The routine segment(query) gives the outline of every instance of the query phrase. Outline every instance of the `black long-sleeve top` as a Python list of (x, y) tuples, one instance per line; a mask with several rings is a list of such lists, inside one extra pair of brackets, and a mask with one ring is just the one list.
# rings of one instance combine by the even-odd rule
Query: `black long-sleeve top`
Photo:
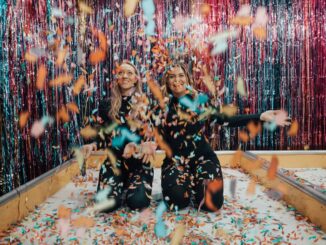
[[(159, 130), (167, 144), (169, 145), (173, 152), (173, 157), (178, 156), (190, 157), (207, 151), (212, 149), (204, 136), (202, 130), (204, 126), (205, 120), (200, 120), (199, 115), (192, 112), (184, 106), (179, 103), (179, 99), (173, 96), (168, 106), (168, 110), (159, 127)], [(247, 125), (251, 121), (260, 121), (260, 114), (244, 115), (238, 115), (230, 117), (222, 113), (216, 112), (210, 116), (210, 119), (221, 125), (226, 125), (232, 127), (243, 126)], [(193, 100), (192, 95), (185, 95), (191, 100)]]

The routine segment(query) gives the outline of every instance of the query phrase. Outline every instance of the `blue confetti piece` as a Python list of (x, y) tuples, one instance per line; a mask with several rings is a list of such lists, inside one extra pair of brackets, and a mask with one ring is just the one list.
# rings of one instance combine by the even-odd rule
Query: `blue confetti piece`
[(164, 212), (167, 210), (166, 204), (162, 201), (158, 206), (156, 210), (156, 216), (155, 214), (157, 222), (162, 221), (163, 219), (162, 217)]
[(270, 121), (272, 122), (265, 122), (264, 124), (264, 128), (267, 129), (267, 130), (272, 132), (276, 130), (277, 126), (276, 122), (274, 121)]
[(162, 221), (157, 223), (156, 222), (154, 229), (156, 236), (160, 238), (163, 238), (167, 236), (167, 231), (165, 223)]
[(147, 36), (151, 36), (155, 35), (155, 22), (152, 20), (148, 22), (144, 30), (144, 31)]
[(94, 109), (91, 113), (91, 114), (95, 114), (98, 110), (98, 108)]
[(125, 137), (123, 136), (116, 136), (118, 137), (114, 137), (112, 140), (112, 147), (117, 148), (121, 148), (123, 145), (125, 141)]
[(139, 142), (141, 138), (136, 134), (132, 133), (129, 129), (125, 128), (122, 128), (120, 131), (120, 135), (113, 138), (112, 141), (112, 146), (116, 148), (120, 148), (124, 145), (127, 140), (130, 142), (135, 142), (135, 143)]
[(154, 16), (155, 10), (155, 6), (152, 0), (143, 0), (141, 4), (145, 16), (148, 17), (152, 18), (153, 14)]

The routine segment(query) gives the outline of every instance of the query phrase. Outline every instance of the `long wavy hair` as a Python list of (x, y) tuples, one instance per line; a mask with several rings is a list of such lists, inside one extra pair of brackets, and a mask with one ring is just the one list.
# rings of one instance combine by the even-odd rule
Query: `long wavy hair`
[[(118, 116), (122, 101), (122, 97), (118, 82), (117, 83), (118, 78), (116, 77), (113, 82), (110, 99), (111, 105), (109, 113), (112, 118), (118, 118)], [(136, 89), (135, 89), (134, 93), (138, 93), (140, 94), (142, 93), (142, 89), (140, 75), (138, 70), (135, 65), (130, 62), (125, 60), (119, 65), (127, 64), (132, 67), (133, 67), (137, 76), (137, 82), (135, 85)]]
[[(174, 63), (168, 66), (165, 71), (162, 78), (162, 92), (164, 97), (169, 97), (167, 96), (172, 95), (172, 91), (170, 90), (168, 85), (169, 79), (169, 71), (174, 68), (176, 68), (178, 67), (182, 69), (187, 79), (188, 85), (191, 85), (189, 86), (194, 87), (194, 82), (191, 75), (190, 74), (184, 64), (176, 62), (174, 62)], [(197, 91), (193, 88), (192, 93), (193, 91), (194, 95), (197, 95)]]

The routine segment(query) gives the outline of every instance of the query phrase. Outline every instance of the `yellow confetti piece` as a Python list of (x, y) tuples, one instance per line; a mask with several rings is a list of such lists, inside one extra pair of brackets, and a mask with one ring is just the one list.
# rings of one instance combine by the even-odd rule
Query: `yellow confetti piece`
[(95, 224), (95, 223), (94, 219), (89, 217), (81, 216), (74, 220), (72, 220), (72, 225), (76, 227), (80, 227), (89, 228), (93, 227)]
[(34, 63), (37, 61), (38, 57), (30, 52), (29, 50), (26, 54), (25, 52), (25, 60), (29, 62)]
[(69, 219), (71, 215), (71, 208), (66, 208), (65, 206), (61, 205), (60, 205), (58, 209), (58, 218), (67, 219)]
[(106, 57), (106, 52), (101, 49), (96, 49), (90, 54), (89, 59), (90, 63), (93, 65), (95, 65), (99, 63), (104, 61)]
[(237, 16), (230, 19), (230, 24), (233, 25), (245, 26), (249, 25), (253, 22), (253, 18), (250, 16)]
[(70, 119), (69, 115), (65, 106), (62, 106), (58, 112), (57, 115), (57, 121), (63, 120), (61, 121), (65, 122), (68, 122)]
[(267, 36), (266, 28), (264, 27), (257, 27), (253, 29), (253, 33), (256, 38), (256, 39), (261, 40), (265, 40)]
[(78, 5), (81, 12), (88, 14), (93, 14), (94, 10), (93, 12), (93, 9), (83, 2), (79, 2)]
[(92, 29), (92, 34), (96, 37), (98, 38), (99, 42), (99, 47), (102, 51), (106, 52), (107, 50), (107, 40), (105, 35), (102, 31), (98, 30), (95, 28)]
[(30, 112), (26, 111), (25, 112), (21, 112), (19, 118), (19, 124), (20, 128), (24, 128), (26, 125), (28, 121), (30, 114)]
[(164, 98), (160, 88), (154, 81), (155, 80), (150, 79), (149, 75), (148, 74), (147, 72), (147, 83), (150, 89), (150, 90), (154, 96), (159, 102), (160, 107), (163, 109), (165, 105), (164, 100)]
[(138, 0), (125, 0), (124, 7), (124, 13), (125, 17), (130, 17), (134, 13), (138, 3)]
[(73, 152), (77, 162), (80, 170), (82, 171), (84, 163), (84, 156), (83, 152), (79, 149), (77, 148), (73, 148), (72, 150)]
[(79, 109), (77, 105), (73, 102), (66, 104), (67, 109), (70, 110), (70, 111), (78, 114), (79, 113)]
[(238, 110), (238, 107), (231, 104), (229, 105), (223, 105), (221, 108), (221, 113), (223, 113), (230, 117), (236, 115)]
[(245, 84), (243, 79), (240, 75), (237, 80), (237, 91), (239, 95), (244, 97), (248, 95), (247, 94), (245, 87)]
[(181, 224), (179, 224), (175, 229), (173, 236), (171, 240), (171, 245), (177, 245), (182, 244), (183, 236), (184, 238), (185, 232), (186, 230), (185, 225)]
[(96, 137), (98, 132), (97, 131), (96, 129), (91, 127), (92, 126), (87, 125), (89, 126), (85, 126), (87, 127), (81, 129), (80, 131), (80, 135), (85, 139), (91, 139)]
[(248, 195), (253, 195), (255, 194), (256, 186), (256, 181), (252, 179), (251, 179), (248, 185), (246, 193)]
[(297, 120), (294, 120), (291, 125), (290, 129), (287, 131), (287, 135), (290, 136), (296, 136), (299, 128), (299, 125)]
[(74, 77), (70, 74), (63, 74), (65, 75), (61, 75), (54, 79), (49, 82), (49, 86), (51, 87), (55, 86), (59, 86), (70, 83), (70, 82), (73, 78)]
[(260, 133), (262, 128), (260, 123), (257, 123), (257, 124), (252, 121), (247, 124), (248, 131), (249, 129), (250, 138), (252, 139), (256, 137), (258, 133)]
[(55, 64), (57, 67), (61, 67), (63, 63), (68, 52), (68, 48), (67, 47), (60, 50), (58, 50), (57, 54), (57, 58)]
[(246, 131), (241, 130), (240, 132), (239, 130), (239, 139), (245, 143), (249, 141), (249, 136)]
[(43, 90), (44, 88), (46, 78), (47, 74), (47, 70), (45, 65), (41, 64), (38, 68), (37, 75), (36, 88), (39, 90)]
[(205, 4), (201, 4), (200, 9), (200, 14), (204, 16), (207, 16), (211, 11), (211, 6), (209, 4), (203, 3)]
[(78, 95), (81, 91), (82, 88), (86, 83), (85, 77), (82, 75), (80, 76), (79, 77), (75, 83), (72, 92), (73, 90), (73, 95)]
[(112, 169), (115, 175), (117, 176), (121, 174), (120, 170), (118, 169), (116, 164), (117, 160), (115, 155), (114, 154), (111, 150), (107, 149), (106, 152), (107, 155), (110, 163), (112, 167)]
[(267, 174), (267, 178), (270, 180), (272, 180), (276, 178), (277, 171), (278, 167), (278, 159), (276, 155), (273, 155), (271, 161)]

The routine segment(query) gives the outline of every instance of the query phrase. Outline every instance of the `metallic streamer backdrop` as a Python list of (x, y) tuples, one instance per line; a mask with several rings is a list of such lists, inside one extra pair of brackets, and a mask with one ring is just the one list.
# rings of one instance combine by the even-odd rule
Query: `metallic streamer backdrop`
[[(303, 149), (306, 145), (313, 149), (325, 149), (326, 142), (325, 137), (326, 51), (326, 2), (322, 0), (274, 1), (186, 0), (174, 1), (170, 0), (154, 1), (155, 9), (156, 40), (148, 40), (141, 30), (146, 23), (141, 6), (137, 7), (134, 15), (127, 19), (123, 14), (123, 1), (84, 1), (95, 10), (92, 15), (81, 16), (76, 0), (64, 1), (0, 0), (0, 82), (1, 134), (0, 195), (8, 192), (71, 158), (70, 149), (83, 143), (78, 130), (90, 120), (100, 98), (109, 95), (115, 62), (125, 59), (133, 60), (144, 75), (148, 69), (158, 78), (163, 74), (161, 68), (165, 58), (152, 52), (153, 47), (158, 46), (166, 51), (165, 55), (177, 57), (184, 56), (193, 57), (210, 65), (212, 75), (220, 77), (227, 90), (222, 99), (225, 104), (234, 103), (238, 105), (241, 113), (283, 108), (288, 111), (290, 116), (299, 121), (299, 131), (297, 136), (289, 138), (286, 134), (286, 130), (282, 129), (271, 133), (266, 131), (254, 141), (242, 146), (243, 149)], [(73, 73), (75, 79), (86, 71), (87, 84), (98, 88), (92, 93), (82, 93), (77, 96), (72, 96), (70, 86), (51, 88), (46, 84), (44, 91), (37, 91), (35, 85), (38, 64), (45, 64), (48, 71), (47, 81), (51, 80), (63, 71), (54, 65), (54, 55), (50, 51), (35, 64), (28, 63), (24, 58), (26, 52), (32, 47), (45, 48), (59, 26), (64, 36), (70, 35), (72, 39), (66, 61), (67, 69)], [(229, 18), (234, 16), (241, 5), (246, 3), (251, 4), (253, 15), (258, 6), (266, 6), (269, 17), (266, 41), (257, 41), (248, 27), (243, 28), (238, 39), (230, 41), (226, 52), (215, 57), (210, 57), (199, 51), (190, 49), (184, 41), (190, 38), (195, 43), (207, 45), (207, 36), (229, 28)], [(45, 115), (55, 116), (59, 108), (69, 102), (75, 102), (82, 113), (73, 115), (69, 123), (54, 122), (38, 140), (30, 136), (32, 123)], [(87, 61), (82, 65), (82, 52), (88, 57), (90, 48), (97, 45), (97, 41), (90, 31), (91, 26), (103, 31), (110, 43), (106, 61), (94, 66)], [(211, 7), (211, 11), (204, 19), (204, 23), (194, 27), (195, 34), (181, 33), (175, 30), (174, 18), (180, 15), (194, 17), (203, 1)], [(239, 147), (238, 129), (220, 129), (216, 127), (211, 133), (216, 136), (210, 140), (216, 149), (235, 149)], [(249, 94), (244, 100), (235, 92), (234, 81), (239, 74), (243, 77)], [(18, 125), (19, 112), (27, 110), (31, 115), (27, 127), (20, 129)], [(65, 13), (65, 17), (55, 18), (51, 17), (58, 8)], [(132, 55), (133, 50), (137, 50), (137, 55)]]

